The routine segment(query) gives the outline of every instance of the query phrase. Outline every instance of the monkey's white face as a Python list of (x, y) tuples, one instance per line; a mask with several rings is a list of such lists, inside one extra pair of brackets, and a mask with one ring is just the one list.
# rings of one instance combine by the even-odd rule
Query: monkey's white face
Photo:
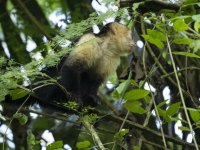
[(101, 43), (104, 43), (99, 46), (102, 47), (103, 50), (106, 50), (107, 53), (109, 53), (114, 56), (114, 55), (118, 57), (119, 56), (131, 53), (132, 51), (133, 53), (133, 48), (135, 47), (135, 43), (132, 38), (131, 30), (130, 30), (125, 26), (121, 24), (117, 23), (112, 23), (110, 29), (106, 35), (106, 36), (100, 38), (103, 42)]
[(131, 31), (128, 31), (126, 35), (123, 36), (119, 39), (121, 39), (119, 43), (118, 42), (120, 49), (120, 53), (124, 54), (133, 52), (133, 50), (136, 45), (133, 39), (132, 38)]

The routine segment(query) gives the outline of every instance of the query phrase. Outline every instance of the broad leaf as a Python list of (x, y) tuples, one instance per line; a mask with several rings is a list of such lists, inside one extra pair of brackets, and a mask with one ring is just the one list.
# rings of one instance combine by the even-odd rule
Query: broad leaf
[(129, 132), (129, 129), (124, 129), (120, 130), (120, 131), (116, 133), (114, 137), (119, 140), (123, 140), (125, 135)]
[(143, 114), (147, 112), (146, 111), (145, 109), (141, 107), (141, 103), (137, 101), (127, 101), (125, 105), (125, 108), (131, 112), (139, 114)]
[(78, 142), (76, 145), (77, 148), (80, 149), (85, 149), (89, 147), (90, 146), (90, 142), (88, 141), (84, 141), (82, 142)]
[(189, 108), (188, 108), (190, 115), (193, 121), (196, 122), (200, 121), (200, 110)]
[(129, 80), (127, 80), (123, 82), (119, 84), (119, 85), (116, 89), (119, 94), (121, 94), (125, 87), (128, 81)]
[(14, 115), (14, 118), (18, 119), (19, 123), (22, 125), (26, 124), (28, 120), (28, 118), (25, 114), (21, 113), (18, 113)]
[(162, 118), (166, 118), (167, 114), (166, 116), (166, 111), (160, 108), (157, 108), (159, 116), (164, 117)]
[(124, 97), (125, 100), (129, 101), (138, 100), (145, 97), (149, 94), (149, 91), (142, 89), (135, 89), (133, 90), (132, 90), (126, 93)]
[(10, 90), (10, 94), (12, 98), (12, 100), (16, 100), (21, 98), (27, 95), (28, 93), (28, 92), (22, 89), (16, 89), (14, 90)]
[(200, 14), (196, 15), (193, 15), (192, 18), (194, 21), (199, 22), (200, 22)]
[(159, 39), (157, 39), (150, 37), (148, 40), (149, 42), (157, 46), (158, 48), (163, 49), (164, 47), (164, 46), (163, 42)]
[(38, 140), (36, 140), (35, 135), (30, 131), (32, 130), (28, 130), (27, 135), (27, 143), (30, 149), (33, 149), (35, 145), (39, 145), (40, 143), (40, 141)]
[(134, 145), (133, 150), (140, 150), (140, 147), (139, 146), (135, 146)]
[(63, 148), (63, 142), (61, 141), (56, 141), (52, 143), (47, 146), (47, 150), (62, 150)]
[(192, 40), (188, 38), (177, 38), (173, 40), (173, 43), (178, 44), (183, 44), (188, 45), (192, 43)]
[(159, 108), (166, 104), (168, 101), (169, 100), (165, 100), (161, 102), (157, 105), (157, 108)]
[(200, 58), (200, 56), (197, 55), (193, 53), (185, 52), (171, 52), (176, 55), (180, 55), (188, 57), (196, 58)]
[(156, 30), (147, 29), (147, 34), (151, 36), (150, 37), (154, 38), (155, 39), (159, 39), (161, 41), (166, 41), (166, 37), (164, 33)]
[(144, 39), (151, 43), (155, 45), (159, 48), (161, 49), (164, 48), (164, 44), (163, 43), (166, 39), (164, 34), (163, 33), (159, 31), (153, 30), (148, 29), (147, 31), (147, 35), (141, 35), (145, 38)]
[(193, 40), (192, 44), (189, 45), (190, 48), (194, 50), (193, 51), (194, 53), (199, 52), (200, 48), (200, 40)]
[(184, 31), (189, 29), (189, 26), (185, 23), (183, 19), (179, 19), (174, 22), (174, 27), (175, 31)]
[(195, 31), (199, 32), (200, 26), (200, 22), (196, 22), (195, 21), (194, 26)]
[(133, 3), (133, 7), (132, 8), (134, 12), (137, 12), (138, 7), (144, 2), (140, 2), (136, 3), (137, 2)]
[(177, 113), (180, 107), (180, 104), (182, 103), (178, 102), (176, 103), (170, 105), (170, 106), (166, 111), (166, 112), (168, 116), (172, 116)]

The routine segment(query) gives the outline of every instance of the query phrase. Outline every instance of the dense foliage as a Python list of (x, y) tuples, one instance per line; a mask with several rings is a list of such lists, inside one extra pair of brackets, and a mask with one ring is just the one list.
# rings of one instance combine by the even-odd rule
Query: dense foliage
[[(127, 0), (123, 1), (105, 0), (102, 4), (98, 1), (92, 1), (97, 5), (96, 12), (92, 7), (91, 2), (86, 0), (74, 0), (58, 1), (48, 0), (44, 1), (36, 0), (0, 0), (0, 90), (0, 100), (2, 108), (0, 116), (0, 149), (31, 149), (35, 150), (45, 148), (49, 150), (60, 149), (67, 149), (67, 145), (74, 149), (126, 149), (130, 150), (145, 149), (200, 149), (200, 113), (199, 109), (200, 101), (200, 82), (199, 78), (200, 64), (200, 14), (200, 2), (196, 0), (185, 0), (184, 2), (152, 1)], [(33, 86), (50, 84), (57, 83), (58, 77), (52, 78), (40, 70), (51, 67), (55, 68), (64, 55), (73, 50), (74, 44), (80, 36), (87, 32), (91, 32), (94, 25), (103, 26), (103, 22), (109, 19), (122, 22), (132, 29), (134, 40), (143, 44), (135, 48), (135, 52), (127, 58), (122, 58), (122, 62), (116, 74), (109, 78), (109, 82), (101, 86), (98, 93), (100, 101), (97, 107), (83, 107), (80, 111), (78, 102), (66, 102), (61, 108), (67, 111), (58, 111), (57, 105), (49, 107), (40, 107), (37, 103), (27, 107), (25, 103), (34, 99)], [(33, 82), (38, 76), (45, 76), (48, 80)], [(8, 95), (12, 98), (12, 102), (6, 103)], [(104, 8), (103, 13), (98, 7)], [(168, 89), (168, 93), (164, 92)]]

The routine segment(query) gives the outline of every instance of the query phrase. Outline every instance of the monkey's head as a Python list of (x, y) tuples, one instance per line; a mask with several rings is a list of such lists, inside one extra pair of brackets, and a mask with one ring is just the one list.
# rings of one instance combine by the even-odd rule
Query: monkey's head
[(102, 28), (99, 34), (101, 36), (109, 37), (110, 39), (113, 43), (113, 52), (119, 54), (117, 55), (121, 55), (133, 52), (133, 48), (135, 47), (135, 43), (132, 37), (132, 33), (130, 29), (128, 29), (125, 25), (115, 22), (111, 22), (113, 23), (109, 23)]
[(112, 36), (113, 40), (117, 43), (115, 44), (117, 45), (119, 54), (124, 54), (133, 52), (133, 48), (135, 47), (135, 43), (132, 37), (132, 33), (130, 29), (124, 25), (115, 22), (111, 24), (111, 30), (112, 32), (110, 33), (114, 35)]

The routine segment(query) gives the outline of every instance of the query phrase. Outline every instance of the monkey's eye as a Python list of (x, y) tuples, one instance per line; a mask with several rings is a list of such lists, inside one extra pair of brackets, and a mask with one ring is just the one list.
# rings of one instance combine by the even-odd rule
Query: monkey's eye
[(128, 38), (127, 36), (127, 41), (131, 41), (129, 42), (133, 41), (132, 37), (130, 35)]

